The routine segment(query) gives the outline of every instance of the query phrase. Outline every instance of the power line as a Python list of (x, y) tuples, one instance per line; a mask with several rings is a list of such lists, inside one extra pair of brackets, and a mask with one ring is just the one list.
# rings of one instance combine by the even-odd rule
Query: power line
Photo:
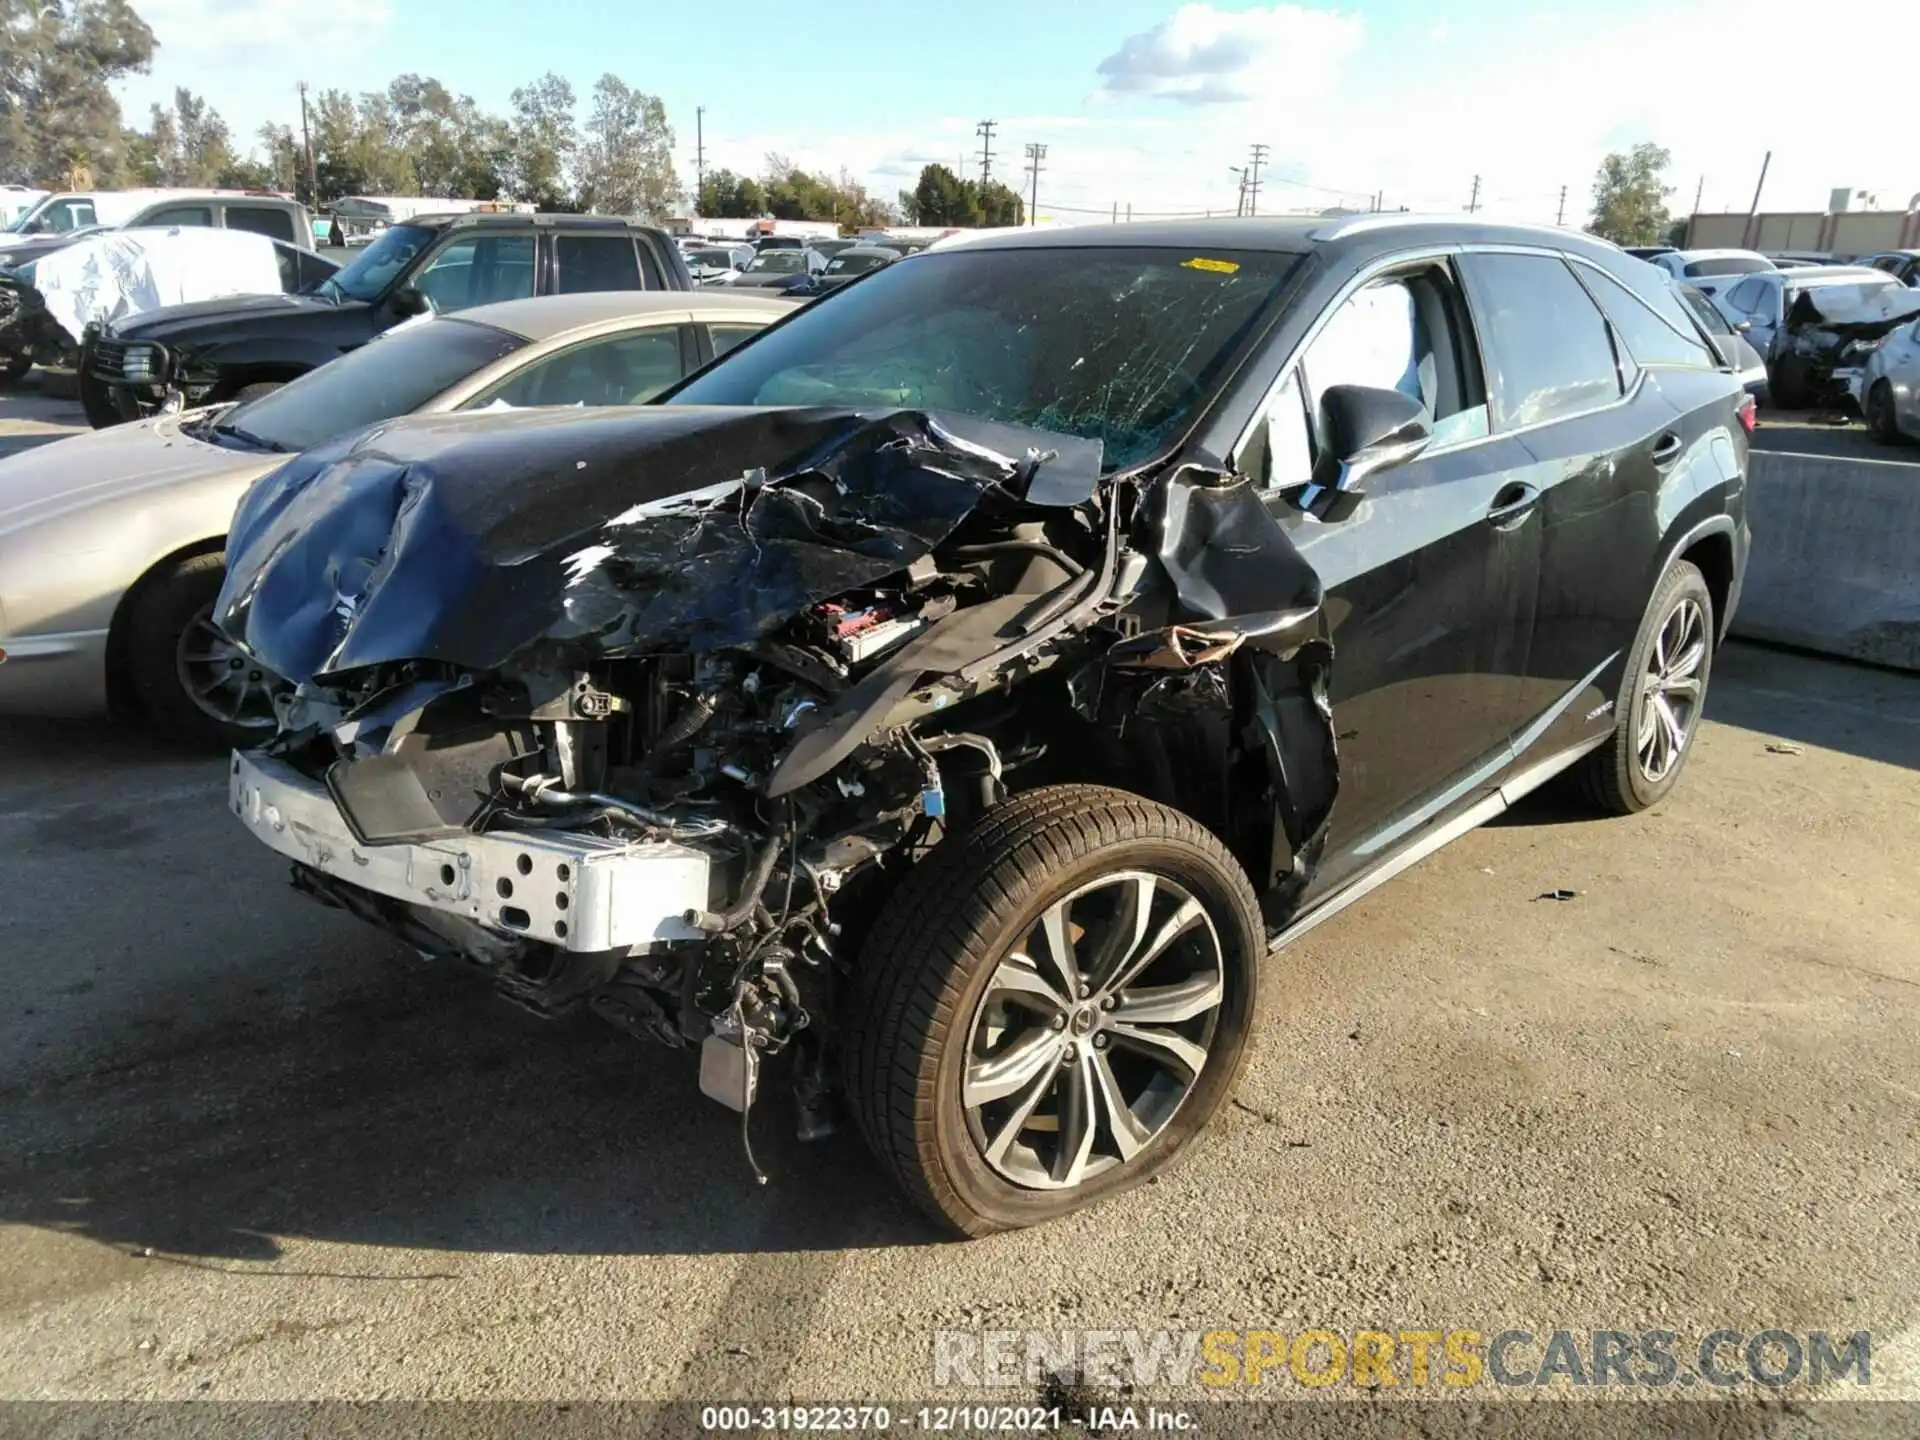
[(1037, 194), (1038, 180), (1048, 148), (1046, 144), (1027, 143), (1024, 150), (1028, 160), (1027, 170), (1030, 176), (1030, 195), (1028, 220), (1030, 225), (1037, 224)]
[(979, 122), (975, 132), (982, 138), (981, 161), (981, 183), (983, 187), (991, 179), (992, 147), (993, 132), (997, 127), (997, 122), (991, 119), (986, 119)]

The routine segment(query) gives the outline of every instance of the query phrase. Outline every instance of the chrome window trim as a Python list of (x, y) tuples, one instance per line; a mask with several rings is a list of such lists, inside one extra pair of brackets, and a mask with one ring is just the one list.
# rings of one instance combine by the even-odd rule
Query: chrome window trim
[[(1250, 419), (1229, 450), (1230, 461), (1237, 469), (1245, 450), (1264, 422), (1289, 373), (1301, 364), (1304, 355), (1325, 328), (1331, 316), (1359, 290), (1387, 273), (1419, 262), (1478, 254), (1516, 254), (1590, 263), (1566, 251), (1535, 245), (1489, 242), (1426, 246), (1387, 255), (1366, 264), (1328, 303), (1284, 361)], [(1470, 289), (1462, 275), (1459, 288), (1473, 324), (1487, 401), (1489, 427), (1488, 434), (1463, 438), (1446, 446), (1421, 452), (1423, 456), (1461, 453), (1477, 446), (1523, 435), (1550, 426), (1605, 413), (1634, 403), (1646, 382), (1647, 369), (1636, 361), (1633, 383), (1613, 402), (1502, 430), (1494, 428), (1490, 381), (1486, 372), (1480, 322)], [(1598, 302), (1587, 296), (1611, 338), (1614, 329)], [(1260, 492), (1271, 495), (1284, 486)]]

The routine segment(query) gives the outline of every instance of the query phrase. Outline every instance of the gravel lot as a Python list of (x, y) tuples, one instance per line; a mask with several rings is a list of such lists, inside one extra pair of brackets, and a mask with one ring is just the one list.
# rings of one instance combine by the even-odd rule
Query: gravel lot
[[(1543, 796), (1394, 881), (1271, 962), (1262, 1034), (1237, 1099), (1178, 1171), (1114, 1204), (1042, 1230), (966, 1245), (942, 1243), (889, 1191), (853, 1135), (799, 1148), (771, 1105), (754, 1135), (772, 1185), (753, 1187), (730, 1116), (699, 1097), (689, 1065), (589, 1021), (546, 1027), (285, 888), (283, 868), (225, 814), (222, 762), (173, 754), (106, 727), (0, 724), (0, 957), (13, 999), (0, 1013), (0, 1397), (846, 1398), (926, 1395), (933, 1330), (944, 1328), (1526, 1328), (1873, 1330), (1873, 1394), (1920, 1396), (1920, 1343), (1908, 1335), (1920, 1296), (1920, 900), (1912, 858), (1920, 824), (1920, 679), (1735, 645), (1723, 651), (1697, 752), (1674, 798), (1640, 819), (1596, 823)], [(0, 448), (29, 412), (57, 425), (58, 406), (0, 398)]]

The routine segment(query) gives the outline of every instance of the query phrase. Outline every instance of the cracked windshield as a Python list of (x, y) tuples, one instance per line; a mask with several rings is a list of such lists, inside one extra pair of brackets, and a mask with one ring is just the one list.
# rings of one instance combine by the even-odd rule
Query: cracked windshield
[(1121, 469), (1151, 456), (1179, 433), (1268, 317), (1297, 256), (1275, 253), (1196, 254), (1189, 249), (1115, 248), (934, 254), (897, 264), (746, 347), (672, 397), (673, 403), (894, 406), (952, 411), (1104, 441), (1108, 467)]

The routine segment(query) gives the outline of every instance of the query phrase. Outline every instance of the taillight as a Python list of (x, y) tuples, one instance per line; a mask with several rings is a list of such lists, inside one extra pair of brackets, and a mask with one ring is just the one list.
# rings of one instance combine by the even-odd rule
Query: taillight
[(1752, 394), (1743, 394), (1736, 410), (1736, 416), (1743, 429), (1750, 435), (1754, 433), (1757, 425), (1757, 404)]

